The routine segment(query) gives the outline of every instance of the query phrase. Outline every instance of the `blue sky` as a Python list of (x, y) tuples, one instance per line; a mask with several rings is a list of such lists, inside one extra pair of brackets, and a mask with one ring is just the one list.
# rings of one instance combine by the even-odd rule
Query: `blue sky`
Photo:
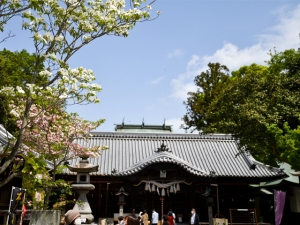
[[(99, 94), (101, 104), (68, 107), (68, 111), (77, 112), (85, 119), (94, 120), (103, 118), (107, 121), (97, 129), (101, 131), (114, 131), (114, 124), (119, 123), (125, 118), (125, 123), (141, 124), (143, 117), (146, 124), (162, 124), (165, 118), (168, 125), (173, 125), (174, 132), (184, 133), (179, 129), (181, 118), (186, 111), (182, 102), (187, 98), (186, 92), (196, 90), (193, 81), (195, 76), (206, 69), (206, 65), (210, 62), (219, 62), (226, 65), (231, 70), (236, 70), (241, 66), (253, 63), (263, 64), (268, 58), (268, 51), (275, 47), (279, 51), (292, 48), (298, 48), (300, 41), (300, 8), (299, 1), (283, 0), (157, 0), (153, 7), (153, 16), (159, 9), (162, 13), (159, 18), (151, 22), (139, 23), (130, 33), (129, 37), (125, 38), (110, 36), (100, 38), (79, 51), (70, 62), (71, 67), (82, 66), (93, 70), (97, 78), (97, 82), (103, 87), (103, 91)], [(17, 25), (14, 21), (7, 27), (18, 35), (0, 45), (11, 50), (32, 49), (30, 40), (21, 40)]]

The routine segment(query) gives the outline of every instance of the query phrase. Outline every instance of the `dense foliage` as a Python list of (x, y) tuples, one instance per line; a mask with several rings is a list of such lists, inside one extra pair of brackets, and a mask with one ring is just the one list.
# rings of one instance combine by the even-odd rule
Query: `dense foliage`
[[(217, 85), (211, 84), (218, 87), (222, 84), (222, 90), (216, 93), (213, 99), (208, 98), (205, 106), (206, 114), (201, 121), (204, 126), (197, 129), (207, 133), (229, 133), (234, 135), (237, 139), (241, 150), (249, 151), (257, 159), (271, 165), (277, 165), (278, 161), (290, 163), (294, 169), (300, 170), (299, 156), (300, 158), (299, 131), (300, 101), (300, 50), (292, 50), (270, 53), (271, 58), (268, 62), (267, 66), (261, 66), (254, 64), (242, 67), (238, 70), (231, 73), (231, 75), (225, 83), (220, 81)], [(194, 105), (188, 102), (187, 106), (194, 115), (197, 119), (198, 111), (193, 110)], [(197, 120), (193, 123), (197, 124)]]
[[(0, 52), (0, 74), (1, 86), (6, 87), (22, 87), (24, 90), (26, 84), (31, 82), (32, 76), (34, 72), (35, 60), (35, 54), (30, 54), (25, 50), (18, 52), (12, 52), (6, 49), (5, 49)], [(8, 109), (8, 106), (12, 96), (8, 95), (2, 95), (0, 98), (0, 124), (3, 124), (8, 131), (12, 133), (17, 133), (18, 128), (15, 120)], [(38, 77), (36, 83), (42, 83), (46, 81), (45, 78)], [(43, 64), (41, 64), (39, 70), (42, 71), (43, 69)]]

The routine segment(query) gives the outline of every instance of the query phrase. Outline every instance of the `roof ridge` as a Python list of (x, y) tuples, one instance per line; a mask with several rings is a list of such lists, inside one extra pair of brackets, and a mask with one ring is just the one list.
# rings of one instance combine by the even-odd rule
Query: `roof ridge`
[(101, 137), (113, 137), (134, 138), (139, 137), (156, 138), (177, 139), (204, 139), (225, 140), (234, 140), (233, 136), (229, 134), (191, 134), (171, 133), (139, 133), (119, 132), (99, 132), (95, 131), (97, 132), (91, 132), (92, 137), (90, 138)]

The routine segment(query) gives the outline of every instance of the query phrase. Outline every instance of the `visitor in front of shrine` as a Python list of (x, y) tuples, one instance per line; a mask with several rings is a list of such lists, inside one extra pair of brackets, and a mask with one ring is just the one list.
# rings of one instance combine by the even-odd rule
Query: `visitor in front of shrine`
[(141, 216), (141, 224), (144, 225), (148, 225), (148, 222), (149, 218), (146, 210), (144, 210)]
[(191, 213), (190, 224), (193, 225), (199, 225), (200, 220), (199, 216), (196, 212), (196, 209), (194, 208), (192, 208)]
[(152, 221), (151, 219), (152, 225), (157, 225), (158, 223), (159, 214), (155, 211), (155, 207), (152, 211)]
[(171, 209), (168, 211), (172, 213), (174, 225), (176, 225), (176, 216), (172, 209)]
[(142, 218), (143, 212), (140, 212), (138, 218), (140, 222), (140, 225), (144, 225), (143, 224)]
[(136, 214), (135, 209), (133, 209), (131, 214), (129, 215), (133, 218), (137, 218)]
[(74, 225), (81, 224), (81, 217), (80, 213), (76, 210), (68, 210), (64, 217), (64, 224), (67, 225)]
[(168, 216), (167, 215), (163, 215), (163, 220), (162, 225), (169, 225), (168, 220)]
[(138, 218), (134, 218), (131, 216), (125, 216), (124, 221), (124, 225), (139, 225), (139, 223), (140, 223)]
[(123, 216), (119, 216), (118, 219), (118, 224), (120, 225), (124, 225), (124, 217)]
[(174, 225), (174, 218), (172, 212), (169, 212), (168, 215), (168, 221), (169, 225)]
[(125, 216), (123, 220), (124, 221), (124, 225), (127, 225), (127, 222), (128, 216)]

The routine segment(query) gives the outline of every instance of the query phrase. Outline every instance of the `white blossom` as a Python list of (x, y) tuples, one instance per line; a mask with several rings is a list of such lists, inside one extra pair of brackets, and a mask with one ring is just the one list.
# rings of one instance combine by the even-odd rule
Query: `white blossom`
[(62, 94), (58, 97), (61, 99), (65, 99), (69, 96), (65, 93)]
[(26, 92), (19, 86), (16, 87), (16, 88), (18, 92), (18, 93), (23, 94)]
[(60, 67), (59, 72), (64, 76), (68, 75), (68, 71), (66, 69), (62, 68), (61, 69)]
[(64, 39), (65, 38), (61, 35), (56, 37), (55, 36), (55, 41), (62, 42)]
[(44, 70), (40, 72), (39, 75), (42, 76), (51, 77), (52, 75), (52, 73), (51, 72), (47, 70)]
[(34, 87), (36, 85), (32, 84), (26, 84), (27, 88), (28, 87), (31, 94), (35, 94)]
[(15, 117), (19, 117), (20, 116), (18, 112), (14, 109), (13, 108), (10, 112), (10, 114), (14, 115)]
[(13, 87), (2, 87), (4, 88), (0, 89), (0, 94), (9, 95), (15, 96), (13, 95), (15, 95), (15, 91)]

